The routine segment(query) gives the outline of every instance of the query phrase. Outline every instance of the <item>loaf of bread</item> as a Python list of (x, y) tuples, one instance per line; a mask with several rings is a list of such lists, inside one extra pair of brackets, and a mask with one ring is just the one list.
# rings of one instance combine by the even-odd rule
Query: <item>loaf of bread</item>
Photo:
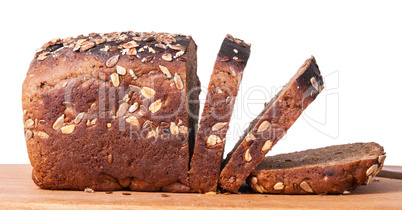
[(209, 82), (207, 95), (196, 137), (195, 144), (194, 153), (191, 160), (191, 165), (189, 173), (190, 183), (191, 188), (199, 192), (216, 192), (225, 141), (225, 139), (238, 90), (243, 75), (243, 71), (247, 63), (250, 53), (250, 45), (239, 39), (234, 38), (230, 35), (226, 35), (216, 59), (212, 75)]
[(355, 143), (349, 144), (332, 146), (316, 149), (312, 149), (304, 151), (278, 155), (264, 158), (264, 159), (251, 174), (247, 179), (247, 183), (256, 191), (262, 193), (289, 194), (334, 194), (347, 193), (358, 186), (368, 184), (372, 179), (381, 169), (384, 163), (385, 157), (384, 149), (376, 143)]
[(22, 90), (22, 102), (24, 113), (24, 123), (27, 148), (33, 171), (32, 176), (34, 181), (39, 187), (47, 189), (69, 189), (82, 190), (86, 188), (97, 190), (118, 190), (127, 188), (138, 191), (155, 191), (186, 192), (190, 191), (187, 172), (189, 168), (190, 152), (194, 142), (199, 106), (198, 96), (200, 84), (196, 73), (197, 69), (196, 45), (190, 36), (162, 33), (115, 32), (106, 34), (95, 33), (79, 37), (52, 40), (39, 49), (30, 65)]
[(304, 109), (312, 102), (323, 89), (323, 80), (314, 57), (309, 58), (304, 64), (275, 97), (268, 103), (260, 114), (256, 119), (252, 121), (233, 149), (228, 155), (223, 164), (223, 169), (220, 174), (219, 183), (223, 190), (237, 194), (239, 188), (248, 176), (263, 159), (269, 151), (285, 134), (301, 114)]

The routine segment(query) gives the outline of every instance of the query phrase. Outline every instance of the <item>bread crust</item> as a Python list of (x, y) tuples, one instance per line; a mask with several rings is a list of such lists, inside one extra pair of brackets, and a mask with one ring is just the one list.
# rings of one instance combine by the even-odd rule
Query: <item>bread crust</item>
[(216, 192), (217, 185), (225, 142), (225, 139), (238, 90), (240, 84), (242, 79), (244, 69), (247, 63), (250, 53), (250, 45), (239, 39), (235, 38), (228, 34), (224, 40), (218, 53), (210, 80), (206, 100), (197, 133), (195, 144), (194, 154), (191, 160), (191, 165), (189, 173), (191, 188), (199, 192)]
[[(309, 166), (291, 168), (277, 169), (264, 169), (254, 170), (247, 179), (248, 186), (251, 186), (254, 191), (262, 193), (285, 194), (336, 194), (347, 193), (359, 186), (369, 184), (373, 177), (375, 177), (382, 168), (385, 160), (385, 154), (383, 148), (377, 144), (374, 146), (379, 148), (375, 155), (371, 158), (362, 159), (345, 163)], [(366, 143), (370, 145), (375, 143)]]
[(261, 113), (250, 125), (233, 149), (228, 155), (223, 165), (223, 169), (220, 174), (219, 183), (223, 190), (228, 192), (237, 193), (239, 188), (248, 176), (261, 161), (269, 151), (285, 134), (301, 114), (304, 109), (312, 102), (323, 89), (323, 80), (314, 57), (311, 57), (300, 67), (298, 71), (274, 98), (267, 104)]
[[(193, 132), (196, 121), (191, 119), (188, 98), (189, 88), (200, 87), (195, 66), (189, 67), (188, 57), (196, 58), (196, 46), (191, 37), (164, 33), (115, 32), (106, 34), (93, 34), (71, 38), (53, 40), (44, 45), (35, 55), (23, 84), (22, 99), (24, 114), (26, 141), (30, 160), (33, 167), (33, 181), (42, 188), (51, 189), (71, 189), (82, 190), (88, 187), (97, 190), (117, 190), (126, 188), (143, 191), (156, 191), (163, 190), (179, 192), (189, 191), (187, 176), (189, 161), (189, 133)], [(199, 90), (191, 91), (192, 103), (198, 103)], [(193, 78), (192, 86), (187, 85), (187, 77)], [(187, 72), (190, 67), (192, 72)]]

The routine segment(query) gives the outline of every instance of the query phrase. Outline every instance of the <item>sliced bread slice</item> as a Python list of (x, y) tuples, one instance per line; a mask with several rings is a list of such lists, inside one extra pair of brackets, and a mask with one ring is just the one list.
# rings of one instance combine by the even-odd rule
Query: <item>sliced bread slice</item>
[(323, 89), (323, 80), (314, 57), (310, 57), (291, 79), (282, 89), (265, 107), (257, 118), (253, 120), (233, 149), (228, 155), (223, 165), (219, 180), (220, 185), (224, 191), (228, 191), (233, 193), (237, 193), (239, 188), (248, 176), (263, 159), (270, 149), (284, 136), (287, 131), (299, 117), (304, 109), (312, 102)]
[(242, 79), (243, 71), (247, 63), (250, 53), (250, 45), (239, 39), (235, 38), (228, 34), (224, 40), (218, 53), (208, 87), (208, 91), (203, 111), (197, 133), (195, 142), (194, 153), (191, 160), (191, 167), (189, 174), (190, 185), (193, 190), (200, 192), (216, 192), (222, 158), (222, 154), (224, 149), (225, 137), (229, 127), (229, 124), (238, 90), (240, 84)]
[(333, 194), (346, 193), (358, 186), (368, 184), (372, 179), (382, 168), (385, 158), (384, 148), (376, 143), (353, 143), (306, 150), (304, 151), (278, 155), (270, 157), (266, 157), (248, 177), (247, 182), (255, 191), (262, 193), (291, 194)]

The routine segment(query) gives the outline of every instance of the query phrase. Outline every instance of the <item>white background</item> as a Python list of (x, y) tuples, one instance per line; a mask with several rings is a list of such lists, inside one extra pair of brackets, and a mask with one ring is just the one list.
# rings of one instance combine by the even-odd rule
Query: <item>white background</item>
[(29, 163), (24, 140), (21, 101), (21, 87), (27, 70), (37, 48), (52, 38), (74, 36), (91, 32), (134, 31), (150, 31), (179, 33), (192, 35), (198, 46), (198, 66), (199, 76), (203, 87), (207, 86), (217, 52), (226, 33), (239, 37), (252, 44), (252, 51), (244, 76), (227, 139), (226, 151), (230, 150), (246, 126), (263, 109), (263, 103), (269, 101), (280, 87), (286, 83), (304, 61), (313, 54), (316, 58), (326, 82), (326, 88), (310, 106), (289, 131), (285, 138), (278, 143), (269, 154), (273, 154), (343, 143), (375, 141), (384, 146), (388, 155), (386, 165), (402, 165), (401, 141), (402, 117), (401, 82), (400, 78), (402, 69), (402, 18), (401, 5), (395, 1), (334, 1), (330, 4), (326, 1), (287, 1), (260, 3), (264, 1), (218, 1), (190, 3), (192, 1), (129, 1), (125, 2), (111, 1), (39, 1), (1, 1), (0, 6), (1, 34), (1, 75), (0, 142), (0, 164), (11, 163)]

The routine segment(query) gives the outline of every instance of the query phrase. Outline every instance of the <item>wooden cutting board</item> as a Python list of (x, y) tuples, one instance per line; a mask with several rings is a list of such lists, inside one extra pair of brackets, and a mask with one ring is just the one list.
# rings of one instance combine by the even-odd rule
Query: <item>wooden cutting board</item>
[[(182, 208), (187, 208), (191, 209), (198, 208), (269, 208), (302, 208), (306, 209), (319, 208), (402, 208), (402, 180), (385, 178), (377, 178), (368, 185), (359, 187), (348, 195), (283, 195), (253, 194), (209, 195), (193, 193), (182, 194), (174, 193), (153, 193), (122, 191), (116, 191), (111, 194), (107, 194), (103, 192), (87, 193), (83, 191), (65, 191), (43, 190), (38, 188), (31, 180), (31, 166), (27, 165), (0, 165), (0, 209), (75, 209), (79, 208), (92, 209), (98, 209), (157, 208), (161, 209)], [(401, 171), (402, 167), (396, 167)], [(123, 195), (123, 193), (129, 193), (129, 195)]]

